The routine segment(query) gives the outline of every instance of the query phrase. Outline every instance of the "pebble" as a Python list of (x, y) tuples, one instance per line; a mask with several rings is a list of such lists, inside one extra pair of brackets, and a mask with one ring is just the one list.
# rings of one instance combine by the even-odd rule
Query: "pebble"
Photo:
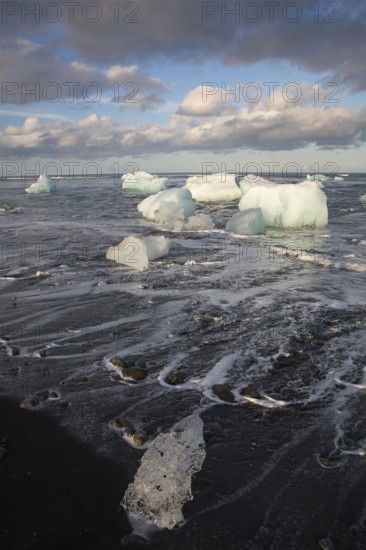
[(134, 444), (140, 446), (144, 444), (147, 441), (148, 437), (146, 433), (142, 431), (139, 431), (134, 433), (132, 439)]
[(20, 350), (17, 347), (13, 346), (8, 346), (7, 349), (7, 355), (11, 357), (15, 356), (20, 354)]
[(250, 385), (245, 387), (240, 390), (240, 394), (244, 396), (253, 398), (260, 399), (260, 395), (258, 391), (252, 385), (251, 387)]
[(137, 367), (129, 367), (125, 368), (122, 368), (122, 375), (124, 378), (128, 378), (133, 380), (136, 381), (140, 381), (144, 380), (147, 376), (148, 375), (147, 371), (141, 368)]
[(26, 400), (21, 403), (20, 404), (20, 408), (25, 409), (30, 409), (39, 405), (39, 400), (36, 398), (33, 398)]
[(235, 397), (234, 395), (231, 391), (226, 385), (218, 384), (213, 384), (212, 389), (213, 393), (217, 396), (223, 401), (232, 403), (235, 402)]
[(109, 359), (109, 363), (116, 367), (124, 369), (127, 368), (127, 363), (121, 358), (117, 356), (116, 356)]
[(330, 538), (326, 538), (324, 539), (320, 539), (318, 543), (319, 547), (323, 550), (335, 550), (334, 544)]
[(185, 382), (185, 378), (182, 374), (176, 373), (171, 373), (166, 376), (165, 381), (167, 383), (174, 386), (177, 385), (179, 385)]

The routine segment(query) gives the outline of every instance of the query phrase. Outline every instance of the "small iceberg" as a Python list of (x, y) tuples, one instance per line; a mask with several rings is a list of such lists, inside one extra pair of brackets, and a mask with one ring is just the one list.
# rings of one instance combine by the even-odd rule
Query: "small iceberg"
[(147, 219), (160, 223), (180, 219), (186, 220), (191, 216), (195, 214), (196, 208), (189, 190), (184, 188), (180, 189), (175, 188), (157, 193), (148, 197), (138, 204), (137, 209)]
[(200, 202), (214, 202), (218, 203), (225, 202), (230, 202), (239, 199), (241, 196), (241, 192), (235, 180), (235, 174), (222, 174), (217, 173), (203, 176), (195, 176), (188, 178), (185, 187), (187, 189), (191, 192), (193, 199)]
[(37, 182), (34, 183), (29, 187), (24, 190), (28, 193), (38, 194), (49, 193), (53, 190), (54, 186), (54, 185), (53, 181), (49, 178), (45, 176), (41, 175), (38, 179)]
[(152, 236), (141, 238), (137, 238), (133, 236), (129, 236), (116, 246), (113, 246), (108, 249), (106, 255), (106, 259), (111, 260), (120, 264), (126, 265), (134, 269), (140, 270), (148, 268), (149, 261), (154, 260), (169, 253), (170, 245), (170, 240), (162, 236)]
[(267, 181), (257, 183), (248, 181), (240, 183), (243, 195), (238, 207), (242, 211), (253, 209), (261, 208), (266, 227), (285, 227), (298, 229), (305, 227), (323, 227), (327, 225), (328, 221), (328, 217), (327, 198), (322, 189), (322, 184), (317, 181), (306, 181), (295, 184), (278, 184)]
[(334, 181), (344, 181), (344, 178), (341, 176), (335, 176), (334, 179)]
[(361, 196), (360, 197), (359, 199), (362, 203), (366, 203), (366, 194), (365, 194)]
[[(184, 521), (182, 507), (186, 501), (192, 500), (191, 481), (192, 474), (200, 470), (205, 457), (205, 444), (203, 436), (203, 423), (198, 414), (185, 419), (178, 424), (175, 431), (170, 433), (159, 434), (149, 446), (141, 460), (141, 463), (133, 481), (128, 487), (121, 503), (128, 515), (132, 526), (137, 525), (144, 535), (149, 526), (161, 529), (171, 529)], [(136, 528), (135, 533), (139, 534)]]
[(262, 212), (261, 208), (251, 208), (237, 213), (228, 221), (226, 225), (226, 229), (234, 233), (245, 235), (256, 235), (265, 233), (265, 221)]
[(325, 182), (329, 180), (330, 179), (329, 176), (327, 176), (323, 174), (308, 174), (307, 176), (307, 180), (314, 181), (318, 181)]
[(129, 173), (125, 174), (121, 177), (122, 181), (122, 189), (134, 190), (144, 194), (153, 194), (165, 189), (166, 187), (167, 177), (158, 177), (143, 171), (139, 171), (135, 173)]
[(214, 228), (214, 224), (209, 215), (202, 213), (196, 214), (196, 207), (190, 191), (185, 188), (176, 188), (162, 191), (143, 200), (137, 207), (144, 217), (161, 225), (164, 229), (172, 231), (189, 231), (210, 230)]

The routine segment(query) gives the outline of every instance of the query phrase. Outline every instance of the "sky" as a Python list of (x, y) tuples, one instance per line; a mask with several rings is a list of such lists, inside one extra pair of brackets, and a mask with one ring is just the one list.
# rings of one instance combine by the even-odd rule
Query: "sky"
[(59, 0), (35, 2), (3, 1), (1, 5), (0, 72), (0, 160), (2, 176), (42, 173), (86, 173), (101, 172), (122, 173), (139, 169), (151, 172), (188, 172), (233, 171), (237, 173), (344, 172), (366, 172), (366, 3), (362, 0), (340, 0), (336, 2), (307, 0), (292, 2), (277, 0), (201, 2), (197, 0), (140, 0), (136, 2), (105, 0), (94, 2)]

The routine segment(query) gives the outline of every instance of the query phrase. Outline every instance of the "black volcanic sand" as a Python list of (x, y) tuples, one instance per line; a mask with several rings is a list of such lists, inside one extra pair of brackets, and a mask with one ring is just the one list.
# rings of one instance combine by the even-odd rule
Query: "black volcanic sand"
[(255, 406), (246, 408), (221, 406), (209, 409), (202, 414), (207, 455), (202, 469), (193, 479), (194, 500), (186, 504), (183, 511), (187, 522), (181, 528), (156, 533), (149, 544), (132, 544), (121, 546), (121, 539), (131, 531), (125, 514), (119, 503), (131, 479), (126, 479), (122, 455), (114, 461), (97, 455), (91, 446), (79, 442), (58, 426), (56, 422), (34, 411), (24, 411), (14, 402), (3, 398), (0, 402), (0, 439), (7, 435), (8, 456), (0, 462), (1, 502), (1, 549), (32, 550), (84, 549), (103, 550), (127, 548), (153, 548), (163, 550), (220, 550), (224, 548), (236, 550), (319, 550), (319, 540), (329, 536), (336, 550), (364, 550), (366, 546), (365, 506), (366, 486), (365, 458), (338, 456), (338, 467), (331, 469), (322, 468), (313, 455), (318, 452), (325, 456), (332, 448), (333, 433), (322, 419), (320, 409), (312, 408), (264, 411)]
[(34, 411), (21, 410), (18, 404), (3, 397), (0, 401), (0, 440), (6, 436), (8, 440), (5, 446), (8, 451), (6, 458), (0, 461), (0, 548), (4, 550), (13, 549), (19, 550), (93, 549), (120, 548), (120, 537), (130, 531), (125, 514), (119, 510), (119, 503), (127, 485), (122, 465), (97, 455), (90, 445), (79, 442), (66, 431), (58, 426), (56, 421)]

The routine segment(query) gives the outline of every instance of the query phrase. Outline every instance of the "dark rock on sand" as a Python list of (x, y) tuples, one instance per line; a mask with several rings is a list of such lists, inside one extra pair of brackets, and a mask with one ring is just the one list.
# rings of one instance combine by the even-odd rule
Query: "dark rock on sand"
[(17, 347), (13, 346), (8, 346), (6, 351), (8, 356), (12, 357), (20, 354), (20, 350)]
[(185, 382), (185, 376), (179, 373), (170, 373), (166, 376), (165, 381), (165, 382), (171, 385), (176, 386), (174, 385), (179, 385)]
[(109, 363), (118, 368), (124, 369), (128, 367), (126, 362), (121, 358), (117, 356), (116, 356), (109, 359)]
[(218, 384), (213, 384), (212, 389), (213, 393), (217, 396), (223, 401), (232, 403), (235, 402), (235, 397), (233, 393), (231, 391), (226, 385)]
[(319, 547), (323, 550), (335, 550), (335, 548), (331, 539), (330, 538), (326, 538), (324, 539), (320, 539), (318, 543)]
[(25, 409), (30, 409), (39, 405), (39, 399), (35, 397), (28, 399), (20, 403), (20, 408)]
[(248, 386), (244, 387), (240, 390), (240, 394), (247, 397), (259, 399), (261, 397), (259, 393), (254, 387), (255, 386)]
[(129, 367), (125, 368), (122, 368), (122, 374), (124, 378), (128, 378), (133, 380), (136, 381), (140, 381), (144, 380), (147, 376), (148, 375), (147, 371), (141, 368), (137, 367)]

